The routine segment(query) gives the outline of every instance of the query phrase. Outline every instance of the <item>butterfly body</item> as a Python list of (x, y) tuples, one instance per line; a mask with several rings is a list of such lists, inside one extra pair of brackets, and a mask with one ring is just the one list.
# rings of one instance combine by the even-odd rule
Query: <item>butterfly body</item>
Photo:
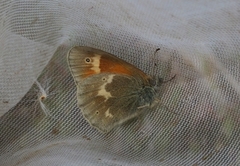
[(87, 47), (76, 46), (69, 50), (67, 59), (69, 67), (77, 87), (77, 94), (78, 106), (81, 110), (86, 120), (94, 127), (103, 132), (108, 132), (117, 126), (141, 114), (149, 108), (154, 106), (154, 104), (158, 102), (157, 95), (158, 89), (162, 82), (161, 79), (157, 80), (146, 74), (134, 66), (111, 54), (94, 48)]

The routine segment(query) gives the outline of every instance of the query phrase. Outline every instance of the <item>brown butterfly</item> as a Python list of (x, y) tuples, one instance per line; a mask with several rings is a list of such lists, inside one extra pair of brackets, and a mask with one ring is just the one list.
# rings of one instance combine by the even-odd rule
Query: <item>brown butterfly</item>
[(80, 46), (75, 46), (69, 50), (67, 59), (70, 70), (77, 87), (77, 96), (78, 106), (81, 110), (84, 117), (92, 126), (103, 132), (108, 132), (117, 126), (145, 112), (149, 112), (149, 108), (153, 107), (159, 100), (157, 97), (158, 89), (163, 82), (161, 78), (155, 78), (148, 75), (134, 66), (111, 54), (95, 48)]

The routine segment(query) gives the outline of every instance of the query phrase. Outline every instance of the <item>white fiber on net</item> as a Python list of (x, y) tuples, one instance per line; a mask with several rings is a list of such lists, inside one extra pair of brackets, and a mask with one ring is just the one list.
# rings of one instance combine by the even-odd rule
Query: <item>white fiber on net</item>
[[(142, 0), (138, 1), (93, 1), (74, 1), (60, 0), (48, 1), (44, 0), (38, 1), (0, 1), (0, 115), (0, 166), (33, 165), (200, 165), (240, 165), (240, 101), (240, 90), (239, 86), (240, 74), (240, 2), (236, 0), (228, 0), (199, 1), (195, 0), (147, 1)], [(164, 89), (161, 95), (161, 105), (143, 118), (143, 122), (133, 121), (116, 128), (108, 134), (103, 134), (91, 127), (83, 117), (80, 110), (77, 106), (76, 87), (67, 65), (66, 58), (68, 49), (76, 45), (94, 47), (111, 53), (134, 65), (149, 75), (153, 69), (153, 60), (157, 65), (157, 75), (167, 80), (176, 74), (176, 79), (163, 85)], [(152, 56), (157, 48), (160, 48), (156, 57)], [(41, 100), (41, 92), (44, 97)]]

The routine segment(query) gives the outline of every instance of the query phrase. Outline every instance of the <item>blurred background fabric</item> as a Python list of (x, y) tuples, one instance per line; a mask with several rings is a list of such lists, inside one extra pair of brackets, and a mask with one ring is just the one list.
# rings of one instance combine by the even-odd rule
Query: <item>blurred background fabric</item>
[[(193, 166), (204, 165), (240, 165), (240, 52), (240, 0), (172, 0), (168, 1), (158, 0), (147, 1), (143, 0), (122, 1), (86, 0), (17, 0), (13, 1), (4, 0), (0, 2), (0, 132), (0, 166), (32, 166), (49, 165), (53, 166), (96, 165), (118, 166), (123, 165), (189, 165)], [(166, 80), (176, 74), (175, 79), (162, 85), (161, 104), (144, 117), (142, 123), (134, 120), (119, 127), (107, 134), (103, 134), (91, 127), (83, 117), (80, 110), (77, 106), (76, 87), (68, 68), (66, 58), (67, 52), (71, 47), (77, 45), (93, 47), (113, 54), (134, 65), (149, 75), (154, 67), (157, 76)], [(155, 57), (154, 53), (156, 48), (160, 48)]]

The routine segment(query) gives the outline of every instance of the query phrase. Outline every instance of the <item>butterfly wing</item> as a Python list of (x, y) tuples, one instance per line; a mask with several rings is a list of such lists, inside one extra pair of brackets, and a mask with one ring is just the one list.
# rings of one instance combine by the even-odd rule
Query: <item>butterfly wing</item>
[(109, 131), (116, 126), (121, 124), (130, 119), (136, 116), (140, 113), (137, 109), (139, 105), (139, 97), (137, 92), (137, 88), (140, 87), (134, 79), (120, 75), (112, 74), (100, 74), (85, 79), (78, 87), (77, 91), (78, 105), (81, 109), (84, 116), (89, 122), (93, 126), (104, 132), (108, 132)]
[(78, 105), (84, 116), (89, 122), (93, 126), (103, 132), (108, 132), (113, 128), (136, 116), (141, 112), (138, 108), (140, 100), (139, 95), (143, 85), (147, 85), (149, 77), (140, 70), (128, 63), (110, 54), (103, 51), (87, 47), (80, 47), (78, 46), (71, 49), (68, 54), (68, 64), (74, 79), (77, 86), (77, 95)]
[(126, 62), (119, 58), (111, 54), (95, 48), (80, 46), (76, 46), (72, 48), (71, 48), (68, 53), (68, 64), (70, 68), (70, 70), (72, 74), (75, 79), (76, 84), (81, 83), (82, 80), (93, 75), (101, 73), (113, 73), (122, 74), (135, 77), (139, 77), (139, 79), (142, 79), (146, 84), (147, 82), (150, 77), (140, 70), (131, 64)]

